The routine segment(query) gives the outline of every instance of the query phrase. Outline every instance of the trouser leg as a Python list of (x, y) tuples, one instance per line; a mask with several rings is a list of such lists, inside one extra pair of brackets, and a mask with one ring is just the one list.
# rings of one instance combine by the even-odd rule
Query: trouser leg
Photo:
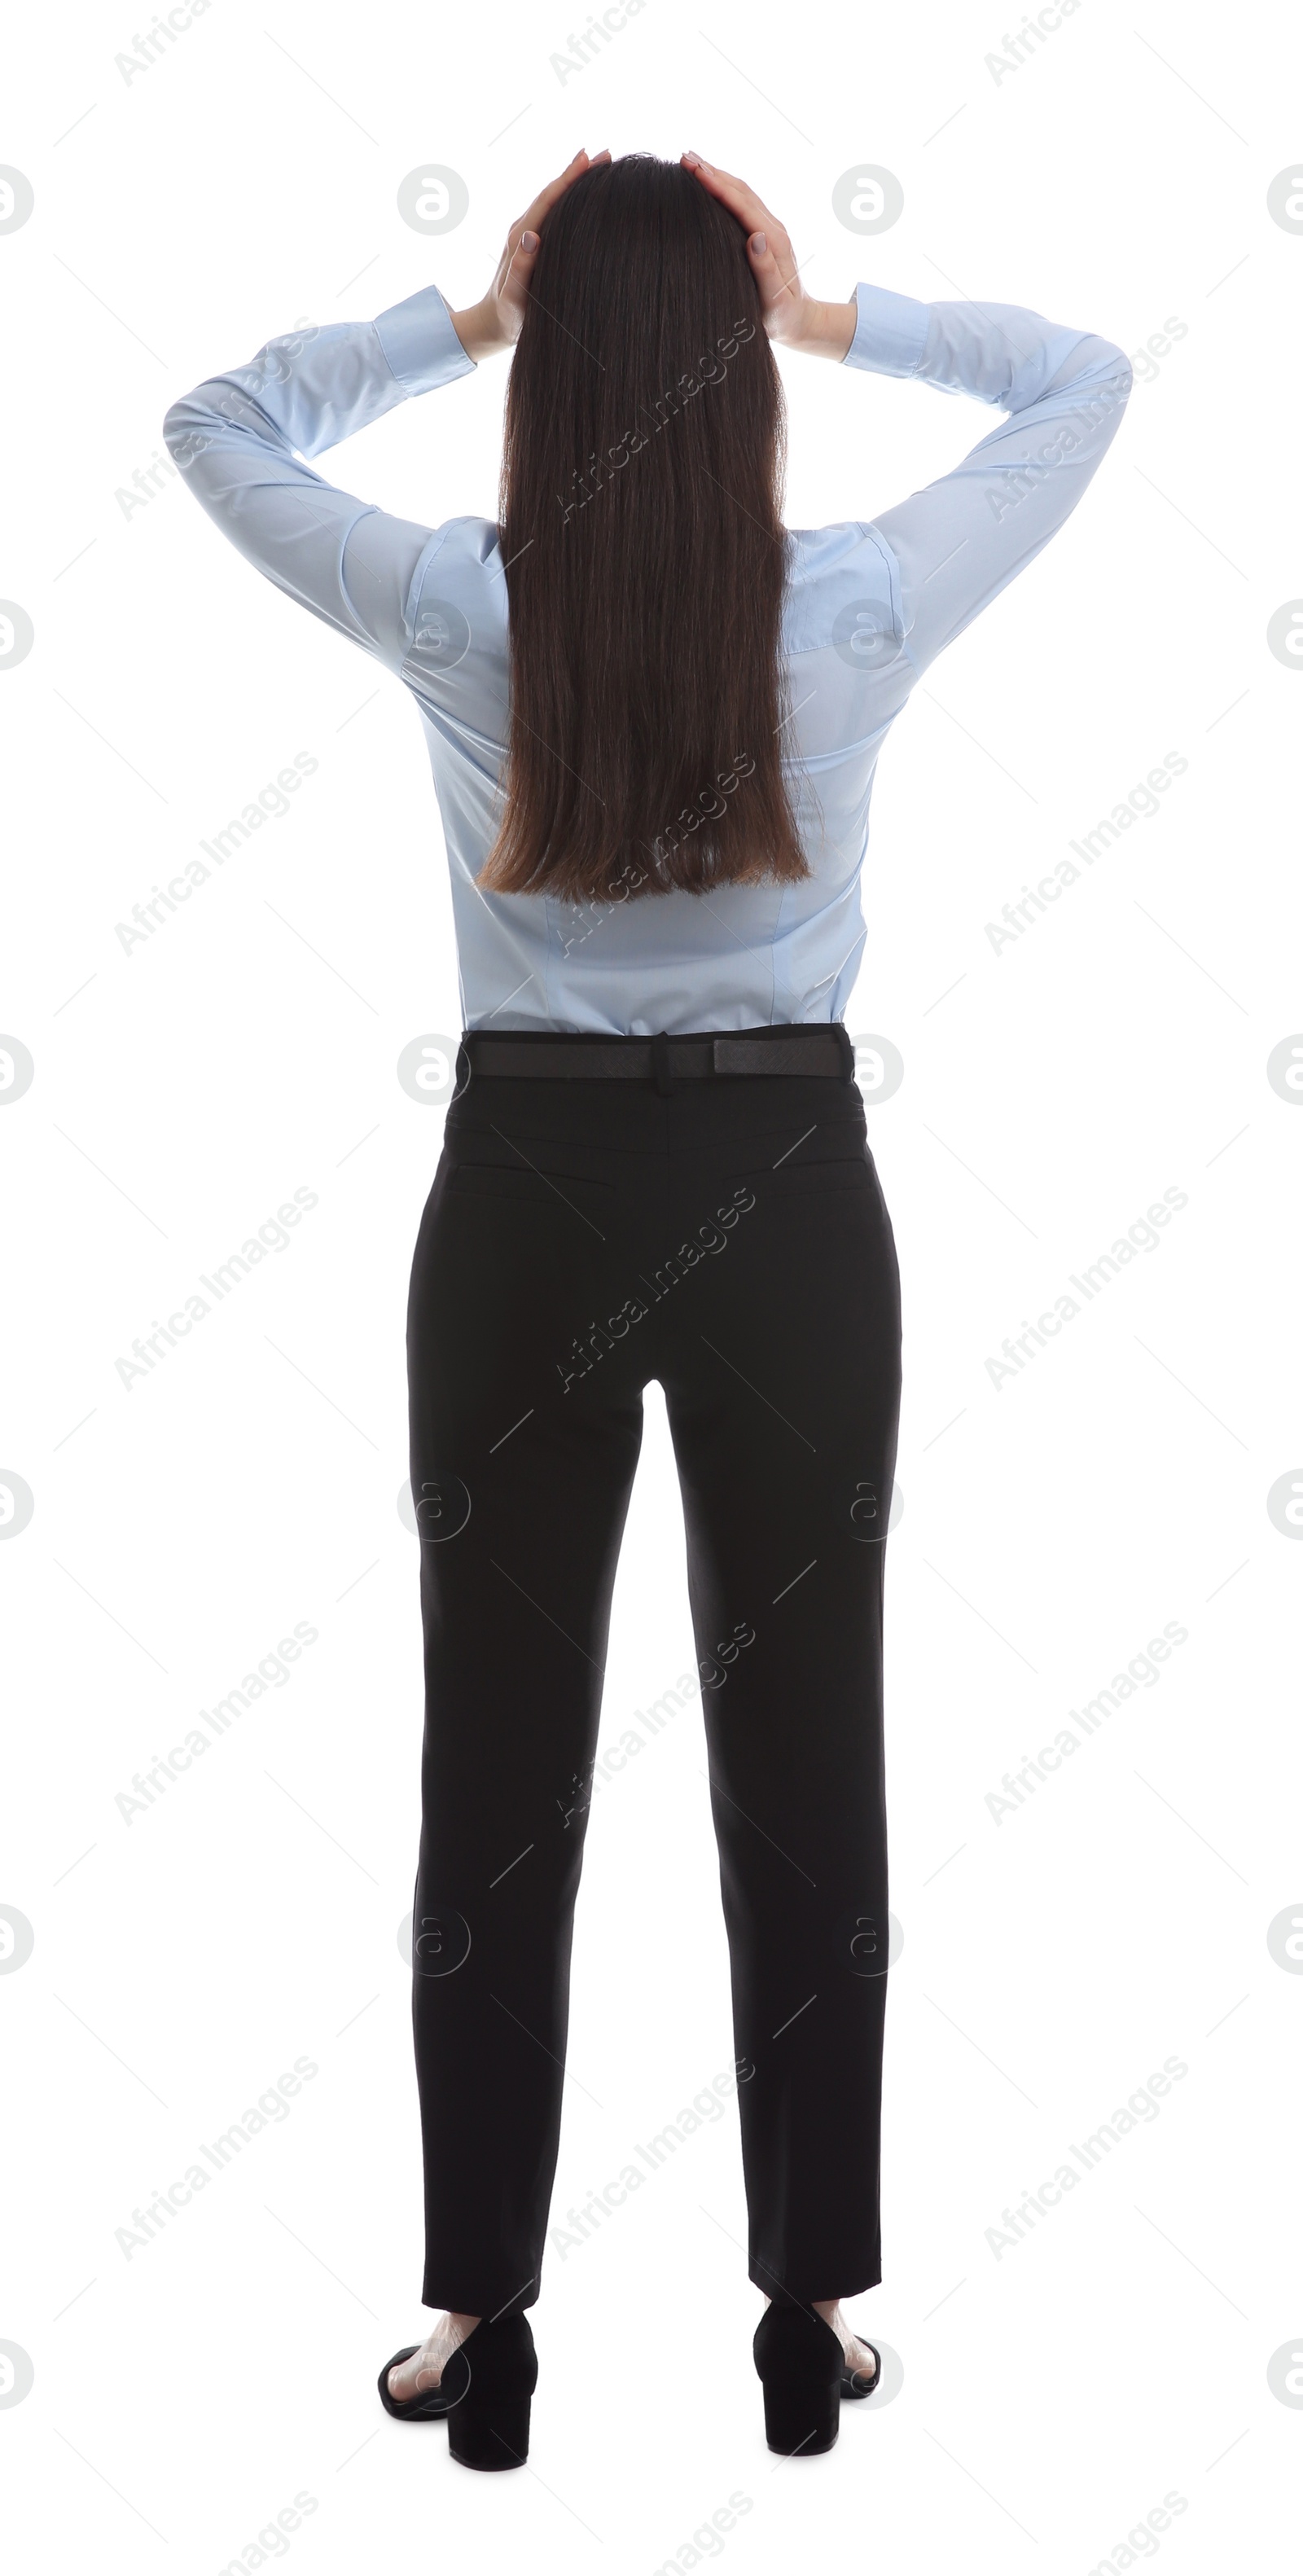
[(801, 1179), (755, 1178), (756, 1203), (686, 1305), (666, 1390), (685, 1506), (691, 1604), (702, 1679), (713, 1809), (730, 1954), (751, 2277), (768, 2295), (813, 2300), (848, 2296), (881, 2280), (879, 2168), (888, 1894), (882, 1703), (884, 1528), (894, 1472), (900, 1381), (899, 1277), (889, 1222), (871, 1162), (859, 1177), (843, 1163)]
[(412, 1483), (419, 1521), (426, 1695), (420, 1852), (413, 1913), (413, 2013), (424, 2158), (426, 2245), (422, 2298), (430, 2306), (489, 2316), (536, 2300), (561, 2119), (573, 1915), (587, 1819), (615, 1565), (641, 1437), (641, 1394), (617, 1352), (561, 1398), (555, 1357), (585, 1318), (590, 1254), (572, 1214), (511, 1197), (510, 1179), (499, 1196), (433, 1192), (417, 1245), (408, 1324)]

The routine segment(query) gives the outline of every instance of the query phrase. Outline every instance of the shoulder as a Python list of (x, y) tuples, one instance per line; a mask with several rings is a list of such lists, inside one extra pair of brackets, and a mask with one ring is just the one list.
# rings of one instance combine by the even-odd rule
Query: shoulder
[(495, 523), (483, 518), (467, 516), (448, 520), (432, 532), (418, 562), (414, 578), (414, 588), (428, 577), (460, 582), (472, 587), (501, 584), (502, 570), (499, 529)]
[(841, 522), (817, 529), (787, 530), (787, 592), (784, 615), (784, 650), (789, 654), (809, 653), (831, 645), (848, 647), (856, 665), (881, 668), (903, 650), (905, 631), (901, 600), (899, 568), (892, 548), (871, 523)]
[(479, 517), (451, 519), (432, 532), (414, 568), (405, 608), (408, 643), (407, 664), (427, 672), (455, 668), (471, 649), (499, 651), (506, 639), (507, 599), (497, 523)]

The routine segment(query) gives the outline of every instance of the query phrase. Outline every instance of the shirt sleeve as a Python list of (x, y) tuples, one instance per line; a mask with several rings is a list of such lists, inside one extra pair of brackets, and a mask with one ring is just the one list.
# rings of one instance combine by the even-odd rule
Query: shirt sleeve
[(919, 673), (1031, 562), (1074, 510), (1117, 430), (1131, 388), (1132, 366), (1122, 350), (1106, 338), (1051, 323), (1031, 310), (1003, 303), (925, 302), (862, 283), (856, 288), (857, 324), (843, 364), (920, 381), (997, 406), (1010, 415), (949, 472), (871, 522), (872, 533), (895, 561), (907, 653)]
[(400, 402), (475, 369), (458, 339), (445, 300), (431, 284), (368, 322), (305, 326), (267, 343), (248, 364), (207, 380), (170, 406), (162, 428), (169, 454), (197, 499), (238, 550), (285, 593), (396, 671), (412, 647), (411, 615), (426, 565), (444, 533), (386, 513), (312, 472), (304, 462), (378, 419)]

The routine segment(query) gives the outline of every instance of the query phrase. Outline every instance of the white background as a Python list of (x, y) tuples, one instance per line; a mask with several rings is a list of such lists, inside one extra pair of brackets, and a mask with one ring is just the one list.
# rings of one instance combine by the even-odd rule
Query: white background
[[(909, 2570), (1277, 2564), (1303, 2418), (1268, 2386), (1270, 2358), (1303, 2337), (1297, 2206), (1299, 1980), (1271, 1957), (1267, 1926), (1300, 1903), (1294, 1595), (1303, 1553), (1268, 1516), (1267, 1493), (1303, 1459), (1297, 1365), (1299, 1102), (1268, 1083), (1268, 1053), (1303, 1025), (1294, 748), (1303, 676), (1267, 648), (1268, 618), (1303, 589), (1297, 498), (1301, 236), (1271, 219), (1266, 190), (1298, 149), (1299, 48), (1283, 12), (1083, 3), (996, 78), (1006, 28), (978, 6), (912, 12), (645, 7), (563, 83), (548, 58), (579, 30), (541, 10), (213, 4), (130, 81), (113, 60), (141, 32), (109, 6), (26, 12), (11, 30), (3, 158), (31, 180), (35, 211), (0, 243), (7, 377), (1, 593), (28, 611), (36, 641), (0, 678), (7, 737), (7, 931), (0, 1025), (32, 1052), (35, 1080), (0, 1116), (8, 1242), (4, 1469), (32, 1489), (33, 1519), (0, 1553), (11, 1658), (2, 1902), (34, 1927), (32, 1957), (0, 1982), (9, 2070), (2, 2341), (31, 2357), (31, 2394), (0, 2413), (15, 2566), (44, 2569), (421, 2566), (770, 2569), (854, 2559)], [(903, 1269), (905, 1389), (887, 1608), (892, 1905), (905, 1937), (887, 2008), (883, 2285), (851, 2308), (891, 2357), (891, 2397), (844, 2413), (830, 2456), (783, 2463), (764, 2448), (734, 2104), (576, 2252), (549, 2251), (534, 2322), (542, 2363), (528, 2472), (478, 2480), (378, 2407), (379, 2364), (423, 2332), (418, 2128), (401, 1926), (415, 1871), (421, 1697), (416, 1541), (403, 1526), (406, 1277), (443, 1123), (396, 1081), (400, 1049), (460, 1023), (441, 835), (417, 718), (400, 685), (250, 572), (170, 478), (129, 516), (115, 496), (159, 453), (166, 403), (298, 321), (371, 315), (433, 277), (457, 306), (483, 291), (508, 221), (579, 145), (701, 151), (749, 177), (788, 226), (811, 288), (1013, 300), (1137, 351), (1174, 316), (1186, 334), (1142, 365), (1119, 438), (1069, 527), (927, 676), (884, 754), (864, 884), (869, 940), (849, 1023), (900, 1048), (906, 1079), (869, 1121)], [(567, 2107), (554, 2216), (605, 2183), (733, 2058), (718, 1884), (695, 1704), (595, 1800), (578, 1918)], [(790, 524), (870, 517), (960, 458), (990, 418), (917, 387), (790, 358)], [(333, 480), (427, 523), (495, 508), (503, 360), (321, 461)], [(655, 1389), (618, 1592), (601, 1742), (693, 1664), (673, 1464)], [(320, 763), (292, 807), (129, 955), (114, 928), (300, 750)], [(114, 1363), (298, 1187), (320, 1202), (278, 1252), (128, 1392)], [(302, 1620), (319, 1639), (207, 1757), (126, 1824), (117, 1795)], [(996, 953), (984, 928), (1172, 751), (1189, 768), (1032, 930)], [(115, 2234), (302, 2055), (317, 2067), (288, 2112), (129, 2260)], [(996, 1390), (984, 1363), (1171, 1187), (1189, 1203), (1053, 1343)], [(1173, 1620), (1189, 1637), (1061, 1769), (997, 1823), (986, 1798)], [(1171, 2056), (1188, 2072), (1012, 2250), (986, 2235)], [(424, 154), (465, 176), (469, 215), (433, 242), (400, 220), (395, 192)], [(904, 215), (862, 240), (833, 216), (832, 186), (861, 156), (901, 179)], [(315, 2502), (289, 2540), (256, 2539), (300, 2491)], [(1184, 2502), (1160, 2538), (1125, 2538), (1170, 2491)], [(725, 2539), (692, 2538), (734, 2492), (748, 2500)]]

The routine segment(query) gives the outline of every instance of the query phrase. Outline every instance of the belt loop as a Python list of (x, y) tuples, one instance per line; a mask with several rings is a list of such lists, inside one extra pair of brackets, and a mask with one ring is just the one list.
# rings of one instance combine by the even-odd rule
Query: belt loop
[(849, 1082), (854, 1081), (856, 1070), (856, 1052), (854, 1044), (844, 1022), (834, 1023), (842, 1047), (843, 1063), (843, 1078)]
[(674, 1095), (676, 1087), (671, 1075), (668, 1034), (662, 1031), (653, 1034), (651, 1041), (653, 1068), (658, 1093), (663, 1099)]

